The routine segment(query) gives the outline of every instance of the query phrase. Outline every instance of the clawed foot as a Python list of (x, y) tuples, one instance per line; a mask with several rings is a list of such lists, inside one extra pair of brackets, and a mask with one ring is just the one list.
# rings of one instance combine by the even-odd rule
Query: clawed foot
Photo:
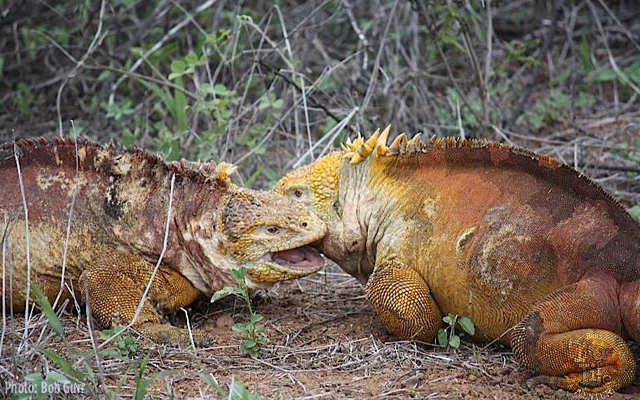
[(603, 393), (615, 390), (619, 387), (619, 383), (615, 381), (615, 377), (607, 378), (602, 379), (602, 376), (595, 376), (589, 375), (590, 370), (585, 373), (573, 373), (563, 376), (546, 376), (542, 375), (536, 376), (527, 380), (526, 384), (529, 390), (534, 390), (538, 385), (543, 384), (555, 389), (563, 389), (572, 392)]
[(538, 385), (542, 384), (549, 385), (548, 377), (540, 375), (531, 378), (526, 381), (526, 385), (529, 390), (534, 390)]

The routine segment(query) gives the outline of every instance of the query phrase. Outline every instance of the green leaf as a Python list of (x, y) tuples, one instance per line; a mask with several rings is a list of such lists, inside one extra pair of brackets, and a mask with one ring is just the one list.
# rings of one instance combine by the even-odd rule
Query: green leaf
[(457, 349), (460, 347), (460, 337), (457, 335), (453, 335), (449, 340), (449, 345), (454, 348)]
[(251, 394), (241, 381), (234, 381), (230, 388), (229, 398), (233, 399), (244, 400), (249, 400)]
[(67, 377), (57, 372), (53, 371), (52, 371), (48, 373), (45, 381), (48, 383), (55, 383), (57, 382), (62, 383), (66, 383), (68, 384), (73, 382), (67, 378)]
[(595, 82), (607, 82), (615, 80), (618, 77), (613, 69), (606, 68), (608, 69), (602, 69), (597, 72), (594, 76), (592, 80)]
[[(186, 95), (181, 91), (175, 88), (174, 93), (175, 121), (175, 129), (179, 132), (184, 132), (187, 128), (187, 114), (186, 116), (187, 104)], [(182, 79), (179, 76), (176, 80), (176, 84), (181, 87), (183, 87)]]
[(230, 295), (234, 295), (238, 294), (237, 292), (237, 288), (235, 288), (227, 286), (222, 289), (217, 291), (212, 295), (211, 299), (211, 303), (213, 303), (226, 297)]
[(246, 348), (252, 348), (256, 346), (257, 344), (257, 342), (253, 339), (249, 338), (244, 341), (243, 344)]
[(106, 349), (108, 350), (103, 350), (98, 353), (103, 357), (111, 357), (121, 359), (126, 359), (126, 357), (123, 357), (119, 351), (115, 349)]
[(170, 74), (169, 73), (168, 80), (174, 80), (185, 75), (185, 72), (175, 72)]
[(231, 93), (226, 87), (224, 84), (217, 84), (213, 86), (213, 88), (214, 92), (218, 95), (223, 96)]
[(445, 347), (449, 346), (448, 345), (448, 335), (446, 330), (442, 328), (440, 328), (437, 335), (437, 340), (439, 345)]
[(102, 71), (98, 77), (98, 81), (102, 81), (106, 80), (110, 75), (111, 77), (111, 71)]
[(132, 47), (130, 48), (130, 52), (133, 56), (137, 57), (141, 57), (144, 54), (145, 50), (144, 48), (140, 47)]
[(79, 383), (83, 381), (85, 377), (83, 373), (75, 369), (69, 361), (50, 350), (46, 349), (39, 350), (46, 356), (52, 360), (55, 364), (59, 366), (66, 375), (77, 383)]
[(143, 377), (144, 371), (146, 367), (149, 360), (149, 354), (147, 354), (142, 361), (138, 370), (136, 374), (135, 380), (136, 384), (136, 389), (134, 397), (134, 400), (143, 400), (146, 396), (147, 389), (152, 382), (151, 380), (145, 379)]
[(452, 32), (444, 31), (444, 33), (443, 31), (439, 37), (439, 39), (445, 44), (452, 45), (456, 50), (462, 53), (465, 53), (465, 50), (458, 40), (458, 39)]
[(458, 320), (458, 324), (460, 325), (464, 332), (470, 335), (470, 336), (474, 336), (475, 334), (475, 327), (473, 323), (470, 318), (466, 317), (460, 317)]
[(455, 316), (451, 314), (449, 314), (445, 316), (441, 319), (447, 324), (452, 326)]
[(175, 60), (171, 62), (170, 68), (171, 72), (176, 73), (184, 73), (186, 69), (186, 65), (184, 61), (180, 60)]
[(627, 210), (630, 215), (635, 219), (639, 219), (640, 217), (640, 205), (636, 205), (631, 207)]
[(185, 56), (184, 59), (185, 60), (187, 64), (193, 65), (198, 63), (198, 58), (196, 54), (192, 52), (191, 52)]
[(254, 313), (251, 317), (250, 322), (254, 324), (255, 324), (263, 320), (264, 319), (262, 315), (258, 313)]
[(588, 74), (592, 69), (592, 64), (590, 58), (590, 52), (587, 37), (587, 31), (585, 28), (582, 32), (580, 41), (579, 46), (579, 51), (581, 58), (582, 64), (584, 71)]
[[(38, 400), (44, 400), (48, 397), (45, 395), (44, 397), (41, 390), (41, 386), (43, 379), (40, 373), (32, 373), (24, 377), (25, 381), (30, 382), (34, 385), (36, 389), (35, 398)], [(32, 394), (26, 393), (17, 393), (12, 396), (12, 400), (23, 399), (33, 399)]]
[(241, 323), (237, 323), (232, 326), (232, 331), (239, 333), (244, 333), (248, 332), (248, 328), (246, 324)]
[(627, 74), (628, 78), (637, 84), (640, 84), (640, 59), (638, 59), (631, 64), (627, 70)]
[(256, 178), (261, 174), (264, 167), (264, 164), (259, 164), (255, 172), (246, 180), (244, 186), (247, 187), (251, 187)]
[(272, 187), (279, 179), (279, 174), (274, 170), (271, 168), (265, 166), (262, 172), (263, 174), (271, 184)]
[(61, 323), (54, 311), (49, 301), (37, 284), (33, 283), (32, 284), (33, 289), (36, 296), (36, 299), (41, 309), (42, 313), (46, 316), (53, 331), (61, 337), (64, 333)]
[(38, 372), (36, 372), (26, 375), (24, 378), (25, 381), (40, 385), (39, 384), (43, 381), (42, 375)]

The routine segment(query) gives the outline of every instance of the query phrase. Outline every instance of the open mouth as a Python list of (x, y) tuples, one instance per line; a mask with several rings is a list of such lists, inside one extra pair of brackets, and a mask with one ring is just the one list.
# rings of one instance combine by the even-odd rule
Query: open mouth
[(324, 265), (325, 262), (321, 255), (314, 249), (308, 246), (291, 249), (270, 254), (271, 261), (277, 264), (290, 269), (298, 269), (305, 270), (309, 269), (314, 270), (321, 269)]

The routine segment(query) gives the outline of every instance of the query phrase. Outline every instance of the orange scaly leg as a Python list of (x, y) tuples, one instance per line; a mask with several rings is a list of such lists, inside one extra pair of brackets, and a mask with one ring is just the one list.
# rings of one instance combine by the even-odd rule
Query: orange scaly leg
[(591, 277), (564, 288), (551, 295), (538, 305), (515, 327), (511, 342), (515, 357), (522, 365), (543, 375), (539, 380), (552, 386), (575, 392), (580, 391), (594, 394), (614, 391), (629, 385), (635, 378), (635, 359), (628, 346), (621, 336), (622, 324), (617, 294), (618, 284), (612, 277)]
[[(92, 314), (101, 326), (107, 327), (113, 324), (126, 324), (132, 319), (155, 267), (152, 263), (140, 257), (115, 253), (107, 253), (84, 271), (79, 280), (82, 299), (88, 294)], [(200, 294), (185, 277), (173, 270), (161, 266), (157, 273), (134, 326), (156, 342), (189, 344), (190, 340), (187, 331), (161, 322), (158, 312), (172, 312), (193, 302)], [(204, 344), (212, 342), (213, 338), (203, 332), (193, 332), (196, 342)], [(85, 279), (87, 292), (85, 293)]]
[(373, 306), (376, 312), (383, 322), (392, 333), (404, 340), (417, 340), (427, 342), (433, 341), (439, 329), (442, 325), (442, 315), (440, 310), (431, 295), (427, 284), (417, 272), (397, 260), (390, 260), (377, 265), (366, 286), (366, 298)]

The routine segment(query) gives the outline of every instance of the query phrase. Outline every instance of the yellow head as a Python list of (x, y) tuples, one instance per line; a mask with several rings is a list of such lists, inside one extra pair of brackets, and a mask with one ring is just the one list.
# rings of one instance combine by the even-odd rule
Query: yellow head
[(236, 263), (252, 264), (252, 268), (247, 271), (247, 275), (255, 285), (266, 284), (306, 276), (319, 270), (324, 264), (323, 259), (312, 249), (308, 245), (321, 239), (326, 234), (326, 224), (302, 205), (288, 198), (269, 192), (260, 192), (247, 189), (240, 189), (232, 194), (223, 208), (218, 223), (218, 231), (221, 236), (222, 252)]
[(277, 184), (274, 190), (277, 193), (296, 200), (304, 205), (326, 222), (341, 218), (341, 212), (337, 204), (338, 200), (339, 184), (339, 175), (340, 163), (344, 155), (344, 151), (335, 151), (319, 159), (315, 162), (311, 164), (297, 169), (284, 176)]

